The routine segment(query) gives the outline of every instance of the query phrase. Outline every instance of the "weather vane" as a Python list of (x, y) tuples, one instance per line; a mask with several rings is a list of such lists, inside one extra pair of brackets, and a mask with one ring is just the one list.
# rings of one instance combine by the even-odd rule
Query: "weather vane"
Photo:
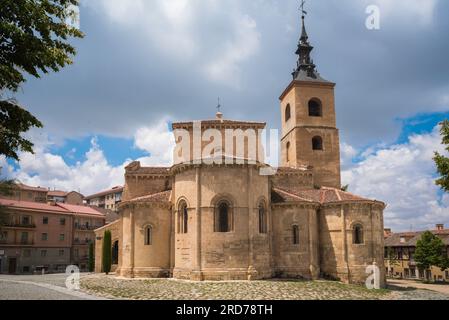
[(307, 15), (307, 13), (304, 9), (305, 4), (306, 2), (305, 0), (301, 0), (301, 4), (300, 8), (302, 12), (303, 16), (306, 15)]

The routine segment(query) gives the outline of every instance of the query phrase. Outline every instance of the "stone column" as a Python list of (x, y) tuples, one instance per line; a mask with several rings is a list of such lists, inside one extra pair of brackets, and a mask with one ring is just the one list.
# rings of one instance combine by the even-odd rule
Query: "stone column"
[(346, 217), (346, 213), (344, 205), (341, 205), (340, 212), (341, 210), (341, 214), (342, 234), (342, 249), (343, 257), (342, 255), (343, 261), (343, 266), (342, 266), (347, 277), (347, 281), (350, 282), (350, 272), (348, 262), (348, 257), (347, 238), (347, 234)]
[(134, 277), (135, 257), (135, 223), (134, 212), (135, 208), (133, 206), (133, 210), (130, 213), (130, 229), (131, 241), (130, 246), (131, 244), (130, 253), (130, 275), (133, 279)]
[(196, 208), (195, 213), (196, 211), (195, 220), (196, 224), (194, 241), (195, 245), (194, 269), (196, 274), (195, 276), (195, 280), (200, 281), (202, 280), (201, 269), (202, 271), (201, 262), (201, 217), (202, 219), (201, 212), (201, 168), (198, 166), (196, 169)]
[(309, 244), (310, 268), (311, 278), (314, 280), (318, 279), (320, 274), (319, 261), (319, 241), (318, 224), (318, 220), (317, 222), (318, 217), (317, 210), (313, 209), (309, 209), (309, 214), (308, 218), (309, 222)]
[(248, 242), (249, 247), (248, 280), (254, 280), (257, 276), (257, 271), (254, 267), (254, 236), (256, 225), (255, 226), (254, 211), (252, 189), (252, 174), (253, 176), (252, 167), (248, 164), (247, 185), (247, 196), (248, 218), (248, 236), (249, 244)]

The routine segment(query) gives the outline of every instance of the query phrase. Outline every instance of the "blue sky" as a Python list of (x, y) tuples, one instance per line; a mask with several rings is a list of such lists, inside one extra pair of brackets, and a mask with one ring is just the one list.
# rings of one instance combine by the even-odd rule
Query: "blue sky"
[[(171, 160), (169, 123), (173, 121), (211, 118), (215, 115), (217, 96), (221, 97), (225, 118), (266, 121), (270, 129), (280, 127), (279, 95), (291, 80), (291, 71), (296, 62), (295, 50), (299, 35), (298, 1), (256, 0), (252, 1), (224, 0), (133, 0), (82, 0), (80, 10), (81, 29), (86, 35), (85, 39), (73, 41), (78, 50), (73, 64), (59, 73), (47, 75), (40, 79), (28, 79), (17, 98), (44, 122), (45, 129), (29, 133), (36, 144), (36, 156), (24, 155), (21, 164), (9, 162), (2, 173), (27, 183), (62, 189), (79, 189), (87, 195), (123, 182), (123, 166), (136, 158), (149, 165), (167, 165)], [(337, 83), (336, 96), (338, 126), (341, 130), (343, 177), (352, 192), (386, 201), (389, 205), (386, 214), (386, 224), (397, 229), (427, 227), (443, 222), (449, 225), (449, 200), (433, 183), (436, 173), (431, 158), (435, 149), (443, 152), (436, 125), (449, 115), (449, 43), (447, 39), (449, 23), (445, 14), (449, 9), (449, 2), (441, 0), (312, 0), (308, 2), (307, 27), (311, 43), (315, 46), (313, 57), (322, 76)], [(377, 3), (381, 14), (381, 30), (372, 31), (365, 28), (366, 6)]]

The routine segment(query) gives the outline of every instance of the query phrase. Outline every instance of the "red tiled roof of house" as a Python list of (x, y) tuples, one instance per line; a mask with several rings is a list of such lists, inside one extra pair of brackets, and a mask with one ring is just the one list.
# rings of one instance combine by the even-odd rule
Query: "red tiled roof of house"
[(60, 207), (55, 205), (51, 205), (44, 203), (32, 202), (20, 201), (5, 199), (0, 199), (0, 205), (7, 207), (16, 209), (20, 209), (36, 211), (40, 211), (70, 214), (66, 209)]
[(48, 196), (59, 197), (63, 197), (67, 196), (68, 192), (62, 191), (55, 190), (51, 191), (48, 191)]
[(105, 217), (105, 214), (94, 208), (89, 206), (85, 206), (73, 205), (62, 203), (57, 203), (56, 205), (68, 211), (76, 214), (85, 215), (89, 215)]
[(20, 190), (33, 191), (44, 192), (48, 192), (48, 189), (46, 188), (38, 187), (34, 187), (26, 185), (22, 183), (18, 183), (17, 186)]
[(118, 186), (111, 189), (105, 190), (95, 194), (88, 196), (85, 197), (86, 201), (87, 200), (103, 196), (110, 194), (116, 193), (123, 192), (124, 188), (125, 187), (119, 186)]

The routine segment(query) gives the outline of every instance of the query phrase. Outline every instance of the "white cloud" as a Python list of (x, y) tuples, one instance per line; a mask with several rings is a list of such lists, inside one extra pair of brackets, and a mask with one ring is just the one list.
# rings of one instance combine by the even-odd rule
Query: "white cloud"
[(378, 4), (381, 10), (381, 14), (388, 18), (400, 18), (409, 20), (411, 24), (412, 23), (419, 22), (423, 24), (428, 24), (432, 22), (433, 17), (438, 0), (373, 0), (369, 0), (370, 3)]
[(173, 134), (169, 129), (166, 121), (162, 120), (153, 127), (143, 127), (138, 129), (134, 137), (135, 141), (135, 146), (140, 149), (148, 152), (152, 156), (139, 159), (142, 163), (142, 165), (151, 166), (170, 166), (173, 162), (173, 149), (175, 146), (175, 140)]
[(146, 34), (149, 44), (143, 44), (142, 48), (149, 45), (155, 48), (165, 55), (188, 64), (198, 65), (208, 79), (233, 86), (239, 81), (239, 65), (255, 54), (259, 48), (260, 37), (255, 20), (243, 12), (239, 1), (195, 0), (155, 0), (149, 1), (137, 0), (133, 1), (119, 0), (87, 0), (82, 2), (83, 6), (105, 13), (114, 22), (130, 28), (135, 32)]
[(444, 147), (441, 143), (438, 126), (431, 134), (412, 135), (407, 143), (384, 148), (370, 154), (366, 154), (362, 161), (342, 173), (344, 184), (349, 184), (351, 192), (383, 201), (388, 205), (385, 214), (385, 226), (398, 230), (405, 230), (427, 228), (431, 228), (438, 223), (449, 223), (449, 197), (441, 194), (439, 187), (435, 185), (436, 168), (433, 159), (435, 150), (444, 153)]
[[(54, 144), (49, 139), (33, 140), (37, 142), (34, 150), (36, 154), (20, 153), (20, 159), (19, 168), (15, 169), (6, 162), (4, 157), (0, 157), (0, 167), (2, 167), (2, 176), (16, 179), (21, 182), (29, 185), (46, 187), (69, 191), (71, 190), (80, 191), (85, 195), (95, 193), (124, 183), (124, 167), (131, 162), (131, 159), (118, 166), (111, 165), (98, 144), (96, 138), (92, 138), (90, 150), (85, 154), (85, 160), (79, 161), (74, 165), (68, 165), (61, 156), (50, 152), (48, 148)], [(141, 161), (142, 165), (153, 166), (170, 165), (172, 157), (172, 144), (174, 140), (168, 129), (168, 123), (164, 120), (152, 127), (145, 127), (138, 129), (135, 135), (135, 147), (147, 151), (152, 155), (135, 160)], [(37, 130), (31, 135), (37, 135)]]

